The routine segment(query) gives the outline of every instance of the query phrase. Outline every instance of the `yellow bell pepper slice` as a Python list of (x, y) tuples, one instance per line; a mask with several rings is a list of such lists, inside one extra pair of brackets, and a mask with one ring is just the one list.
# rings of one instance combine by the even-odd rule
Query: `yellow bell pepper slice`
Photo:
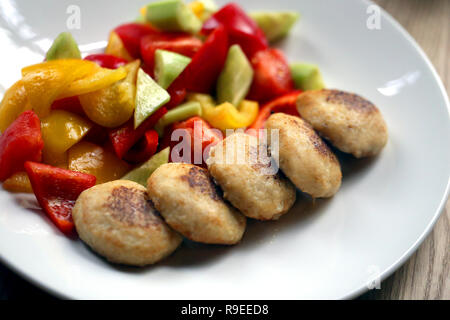
[(22, 69), (22, 78), (29, 102), (35, 112), (41, 117), (47, 116), (50, 111), (50, 107), (53, 101), (67, 88), (70, 83), (78, 78), (86, 75), (92, 72), (93, 68), (92, 64), (87, 64), (80, 68), (76, 68), (74, 64), (71, 64), (72, 60), (53, 60), (51, 61), (45, 62), (27, 67)]
[(211, 107), (215, 107), (216, 103), (212, 96), (207, 94), (195, 93), (188, 93), (187, 97), (186, 98), (187, 101), (195, 101), (200, 103), (203, 109), (204, 108)]
[(205, 8), (204, 4), (200, 1), (194, 1), (188, 4), (188, 5), (196, 16), (200, 19), (202, 18), (205, 10)]
[(106, 48), (105, 51), (106, 54), (114, 55), (114, 56), (122, 58), (128, 61), (132, 61), (133, 59), (128, 52), (125, 47), (121, 39), (116, 32), (112, 31), (109, 36), (108, 43)]
[(66, 151), (62, 153), (54, 153), (52, 152), (48, 149), (44, 149), (42, 155), (42, 162), (46, 164), (64, 169), (68, 169), (68, 152)]
[(77, 115), (63, 110), (53, 110), (49, 115), (41, 120), (41, 127), (42, 137), (44, 141), (43, 157), (43, 161), (48, 164), (61, 167), (66, 166), (67, 160), (66, 151), (71, 147), (82, 139), (92, 127), (92, 123)]
[(78, 95), (98, 90), (107, 87), (116, 82), (122, 79), (126, 76), (126, 71), (121, 68), (115, 70), (105, 69), (90, 61), (75, 59), (60, 59), (45, 62), (27, 67), (22, 69), (22, 81), (24, 85), (29, 102), (32, 107), (41, 118), (46, 116), (50, 113), (51, 104), (57, 99)]
[(127, 76), (127, 70), (123, 67), (113, 70), (97, 66), (95, 72), (84, 78), (75, 81), (70, 84), (63, 92), (58, 98), (59, 99), (85, 94), (96, 91), (106, 88), (123, 79)]
[(243, 100), (237, 108), (233, 105), (227, 102), (216, 106), (214, 100), (211, 96), (203, 94), (191, 94), (187, 97), (189, 101), (198, 101), (202, 106), (202, 117), (212, 126), (221, 130), (244, 128), (252, 124), (258, 115), (259, 107), (258, 102), (246, 100)]
[(28, 101), (26, 91), (22, 80), (19, 80), (5, 92), (4, 96), (0, 104), (0, 132), (4, 132), (9, 126), (23, 111), (32, 109)]
[(70, 148), (68, 152), (69, 156), (69, 163), (68, 168), (71, 170), (77, 171), (94, 175), (97, 179), (95, 183), (99, 184), (119, 179), (125, 175), (132, 168), (127, 163), (119, 159), (113, 152), (94, 144), (83, 141)]
[(32, 187), (28, 176), (26, 172), (17, 172), (9, 178), (3, 182), (3, 188), (8, 191), (13, 192), (19, 193), (23, 192), (24, 193), (33, 193)]
[(147, 14), (147, 5), (144, 6), (139, 9), (139, 11), (141, 15), (141, 16), (145, 18)]
[(127, 72), (126, 78), (104, 89), (79, 96), (80, 102), (88, 118), (98, 124), (105, 127), (112, 128), (120, 126), (132, 117), (135, 107), (136, 79), (140, 64), (140, 60), (136, 60), (124, 66), (124, 68)]

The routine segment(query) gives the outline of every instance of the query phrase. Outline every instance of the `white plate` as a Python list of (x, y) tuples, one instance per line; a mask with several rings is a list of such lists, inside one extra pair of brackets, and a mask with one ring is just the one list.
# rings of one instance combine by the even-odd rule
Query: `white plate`
[[(379, 106), (389, 126), (390, 136), (388, 145), (380, 156), (373, 160), (345, 161), (343, 187), (333, 199), (317, 201), (315, 207), (301, 200), (292, 211), (277, 222), (251, 224), (242, 243), (229, 248), (192, 245), (184, 247), (164, 262), (153, 267), (137, 269), (112, 266), (91, 252), (80, 241), (70, 240), (59, 233), (39, 210), (23, 209), (25, 199), (0, 190), (0, 255), (2, 260), (29, 279), (58, 295), (73, 298), (186, 299), (268, 299), (341, 298), (352, 297), (364, 291), (372, 277), (386, 277), (405, 261), (423, 240), (437, 219), (447, 197), (450, 167), (450, 129), (448, 99), (436, 72), (422, 51), (407, 33), (388, 14), (382, 13), (379, 30), (370, 30), (367, 26), (369, 2), (356, 0), (336, 1), (245, 0), (245, 9), (292, 9), (301, 12), (302, 18), (288, 39), (281, 44), (290, 61), (309, 61), (320, 65), (328, 86), (355, 92), (365, 96)], [(0, 85), (6, 89), (20, 76), (20, 67), (40, 61), (53, 38), (66, 28), (67, 8), (75, 3), (81, 10), (81, 29), (71, 31), (85, 50), (103, 45), (110, 29), (119, 24), (135, 18), (138, 8), (147, 1), (129, 0), (121, 2), (104, 0), (100, 1), (27, 1), (1, 0), (0, 5), (0, 46), (2, 50)]]

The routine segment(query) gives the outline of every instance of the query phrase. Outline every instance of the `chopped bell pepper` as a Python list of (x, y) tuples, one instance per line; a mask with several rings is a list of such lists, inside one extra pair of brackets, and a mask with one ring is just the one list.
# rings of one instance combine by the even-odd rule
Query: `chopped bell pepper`
[(8, 191), (18, 193), (33, 193), (33, 192), (29, 178), (26, 172), (17, 172), (3, 182), (3, 188)]
[(31, 182), (33, 190), (40, 205), (59, 230), (68, 235), (72, 235), (74, 230), (74, 224), (72, 218), (72, 209), (76, 200), (81, 192), (95, 185), (96, 180), (95, 176), (78, 172), (62, 169), (39, 163), (28, 161), (25, 164), (25, 168)]
[(179, 33), (161, 33), (148, 35), (142, 38), (140, 46), (140, 50), (142, 58), (147, 66), (152, 70), (154, 69), (155, 51), (158, 49), (165, 50), (177, 53), (188, 57), (192, 57), (199, 51), (203, 44), (201, 40), (188, 34), (177, 32)]
[(194, 93), (189, 93), (187, 96), (187, 101), (195, 101), (200, 103), (202, 107), (202, 110), (213, 108), (216, 106), (216, 102), (212, 96), (208, 94)]
[(130, 180), (138, 183), (146, 187), (147, 187), (147, 181), (150, 176), (157, 168), (163, 164), (168, 163), (169, 159), (170, 148), (165, 148), (165, 149), (154, 155), (146, 162), (140, 166), (127, 173), (124, 177), (120, 178), (123, 180)]
[(106, 144), (109, 140), (109, 129), (96, 124), (93, 124), (92, 128), (91, 128), (83, 139), (83, 141), (87, 141), (98, 145), (102, 145)]
[(66, 151), (71, 147), (78, 142), (85, 136), (92, 126), (90, 122), (75, 114), (61, 110), (52, 110), (50, 115), (42, 119), (41, 125), (42, 135), (44, 142), (43, 156), (44, 162), (56, 166), (64, 166), (66, 162)]
[(244, 100), (236, 107), (230, 103), (226, 102), (213, 108), (208, 108), (204, 109), (203, 118), (211, 124), (212, 126), (221, 130), (232, 129), (244, 128), (252, 124), (256, 118), (258, 114), (259, 106), (258, 102), (246, 100)]
[[(80, 95), (100, 90), (106, 88), (123, 79), (128, 75), (126, 67), (120, 67), (116, 70), (112, 70), (100, 67), (96, 65), (96, 71), (90, 75), (82, 79), (77, 80), (71, 83), (61, 96), (58, 98), (63, 98), (73, 96)], [(84, 60), (79, 60), (82, 61), (89, 62)]]
[(59, 59), (57, 60), (47, 61), (39, 64), (30, 66), (22, 69), (22, 78), (29, 102), (35, 112), (41, 117), (47, 116), (50, 111), (52, 103), (60, 97), (72, 82), (85, 77), (91, 74), (95, 71), (95, 64), (76, 59)]
[(112, 31), (109, 36), (108, 42), (107, 46), (105, 50), (105, 54), (107, 54), (115, 56), (119, 58), (121, 58), (127, 61), (132, 61), (133, 59), (125, 47), (122, 40), (116, 32)]
[(158, 145), (158, 141), (159, 137), (157, 132), (152, 129), (147, 131), (142, 139), (134, 146), (130, 149), (124, 157), (124, 159), (132, 163), (141, 163), (147, 160), (154, 155), (157, 149)]
[(178, 88), (171, 86), (167, 89), (167, 91), (171, 97), (169, 101), (165, 106), (169, 110), (174, 108), (180, 105), (185, 99), (187, 94), (187, 90), (183, 88)]
[(191, 8), (195, 15), (203, 22), (210, 18), (212, 14), (216, 12), (218, 9), (217, 5), (214, 0), (196, 0), (188, 4)]
[(264, 102), (271, 100), (288, 93), (294, 90), (294, 83), (291, 74), (290, 69), (282, 52), (276, 49), (267, 49), (256, 54), (251, 61), (254, 72), (253, 82), (248, 97), (249, 99)]
[(64, 169), (68, 169), (68, 152), (66, 151), (62, 153), (55, 153), (47, 152), (43, 151), (42, 159), (42, 163), (43, 163), (56, 167)]
[(72, 96), (74, 97), (69, 97), (61, 99), (56, 100), (52, 103), (51, 108), (53, 110), (64, 110), (81, 116), (85, 116), (85, 114), (82, 107), (80, 102), (78, 96)]
[(127, 64), (129, 62), (121, 57), (117, 57), (113, 55), (107, 54), (92, 54), (85, 57), (84, 60), (86, 60), (94, 62), (103, 68), (112, 69), (116, 69)]
[(204, 4), (200, 1), (197, 0), (190, 3), (188, 5), (192, 11), (197, 17), (197, 18), (201, 19), (204, 13), (205, 9), (205, 8)]
[(140, 138), (144, 136), (145, 132), (154, 127), (159, 120), (167, 111), (166, 107), (162, 107), (145, 120), (140, 126), (135, 129), (133, 120), (130, 120), (125, 124), (119, 128), (113, 129), (109, 132), (109, 137), (115, 152), (118, 157), (122, 159), (127, 152), (135, 143), (139, 141)]
[(126, 76), (126, 71), (120, 68), (116, 70), (105, 69), (90, 61), (74, 59), (59, 59), (45, 62), (22, 69), (22, 81), (24, 85), (29, 103), (40, 117), (46, 117), (51, 110), (51, 105), (55, 100), (91, 92), (107, 87)]
[(144, 20), (145, 22), (145, 19), (147, 11), (147, 5), (144, 6), (139, 9), (139, 12), (141, 16)]
[(79, 96), (80, 101), (84, 111), (89, 119), (98, 124), (105, 127), (112, 128), (119, 126), (123, 124), (132, 117), (135, 107), (136, 79), (139, 68), (140, 60), (136, 60), (123, 67), (127, 74), (126, 78), (121, 81), (119, 81), (110, 86), (103, 89)]
[(81, 141), (68, 150), (68, 169), (75, 171), (93, 175), (96, 177), (96, 183), (99, 184), (119, 179), (130, 170), (130, 166), (126, 163), (118, 158), (114, 153), (102, 147), (86, 141)]
[(230, 45), (235, 44), (241, 45), (240, 46), (250, 60), (258, 51), (264, 50), (268, 48), (268, 43), (264, 33), (258, 26), (244, 11), (241, 7), (234, 3), (230, 3), (212, 15), (204, 24), (202, 29), (202, 33), (208, 35), (220, 25), (224, 26), (229, 36)]
[(156, 29), (152, 27), (148, 24), (138, 23), (127, 23), (115, 28), (114, 31), (120, 38), (124, 46), (131, 57), (136, 58), (140, 58), (140, 45), (141, 39), (145, 36), (150, 34), (159, 33)]
[(170, 137), (172, 132), (176, 130), (185, 130), (185, 134), (182, 139), (191, 138), (186, 141), (182, 140), (181, 143), (189, 143), (188, 147), (190, 152), (190, 158), (185, 155), (183, 149), (179, 150), (176, 146), (180, 141), (170, 141), (169, 144), (171, 147), (171, 153), (170, 157), (171, 161), (176, 162), (182, 161), (198, 165), (206, 168), (206, 161), (209, 155), (209, 149), (216, 144), (221, 141), (223, 137), (220, 131), (211, 127), (206, 121), (199, 117), (195, 116), (185, 121), (173, 124), (169, 137)]
[(280, 112), (292, 115), (299, 116), (296, 106), (297, 99), (301, 92), (301, 90), (297, 90), (277, 98), (267, 103), (261, 108), (257, 117), (250, 127), (249, 125), (246, 133), (257, 135), (259, 130), (264, 128), (265, 123), (272, 113)]
[(258, 114), (259, 106), (256, 101), (243, 100), (237, 108), (230, 103), (223, 103), (215, 107), (215, 101), (211, 96), (203, 94), (191, 94), (187, 97), (189, 101), (196, 101), (200, 103), (202, 107), (202, 117), (210, 124), (214, 127), (224, 131), (227, 129), (232, 129), (245, 128), (254, 122)]
[(23, 170), (25, 161), (41, 161), (42, 155), (42, 151), (44, 144), (41, 133), (41, 125), (38, 117), (33, 111), (29, 110), (20, 114), (18, 118), (6, 129), (0, 137), (0, 181), (3, 181), (15, 173)]
[(193, 57), (191, 62), (184, 70), (181, 74), (172, 84), (169, 88), (180, 89), (185, 89), (189, 91), (205, 93), (209, 93), (214, 86), (219, 75), (225, 63), (228, 51), (228, 36), (223, 26), (219, 26), (211, 33), (200, 49)]
[(23, 112), (32, 108), (27, 98), (27, 94), (22, 80), (20, 80), (15, 83), (6, 91), (2, 100), (0, 104), (0, 132), (4, 132), (17, 117)]

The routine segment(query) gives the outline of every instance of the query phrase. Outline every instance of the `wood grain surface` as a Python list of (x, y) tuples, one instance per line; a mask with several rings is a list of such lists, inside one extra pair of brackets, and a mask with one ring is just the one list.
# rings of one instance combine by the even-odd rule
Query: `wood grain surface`
[[(450, 262), (450, 199), (443, 213), (430, 234), (414, 255), (398, 270), (381, 284), (381, 289), (370, 291), (362, 296), (361, 299), (450, 299), (450, 280), (449, 276)], [(415, 39), (427, 54), (443, 81), (448, 94), (450, 90), (450, 0), (376, 0), (374, 1), (393, 16)]]

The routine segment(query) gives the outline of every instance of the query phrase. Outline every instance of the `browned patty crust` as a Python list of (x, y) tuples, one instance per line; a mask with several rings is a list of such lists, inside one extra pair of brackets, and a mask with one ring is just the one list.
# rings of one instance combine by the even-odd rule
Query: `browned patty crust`
[[(224, 192), (224, 198), (228, 200), (246, 216), (252, 218), (262, 220), (273, 220), (277, 219), (291, 208), (295, 201), (296, 197), (295, 187), (285, 178), (279, 174), (276, 166), (272, 168), (271, 165), (272, 161), (265, 145), (260, 145), (257, 138), (243, 133), (235, 133), (218, 144), (211, 149), (208, 161), (208, 169), (215, 180), (221, 187)], [(241, 159), (236, 156), (241, 152)]]
[(213, 244), (234, 244), (240, 241), (246, 228), (246, 218), (230, 205), (224, 201), (207, 170), (191, 164), (175, 163), (169, 163), (161, 166), (152, 174), (148, 181), (148, 193), (155, 206), (169, 225), (187, 238), (194, 241)]
[[(279, 134), (279, 161), (280, 167), (286, 175), (299, 189), (315, 198), (330, 197), (334, 195), (338, 190), (341, 184), (342, 175), (339, 162), (336, 157), (328, 147), (307, 122), (300, 118), (282, 113), (276, 113), (271, 115), (266, 123), (266, 128), (270, 131), (277, 130)], [(273, 150), (276, 148), (275, 141), (271, 138), (269, 144)]]
[(302, 118), (311, 124), (313, 128), (340, 150), (344, 152), (353, 154), (357, 158), (373, 156), (381, 152), (387, 141), (388, 135), (387, 127), (382, 115), (376, 106), (369, 101), (355, 94), (337, 90), (322, 89), (324, 90), (306, 91), (300, 95), (297, 102), (297, 109)]
[(182, 240), (181, 236), (169, 228), (156, 211), (148, 196), (145, 188), (135, 182), (122, 180), (117, 180), (96, 186), (84, 191), (77, 200), (73, 212), (73, 219), (80, 238), (94, 250), (112, 262), (124, 264), (141, 266), (157, 262), (170, 254), (178, 247)]

